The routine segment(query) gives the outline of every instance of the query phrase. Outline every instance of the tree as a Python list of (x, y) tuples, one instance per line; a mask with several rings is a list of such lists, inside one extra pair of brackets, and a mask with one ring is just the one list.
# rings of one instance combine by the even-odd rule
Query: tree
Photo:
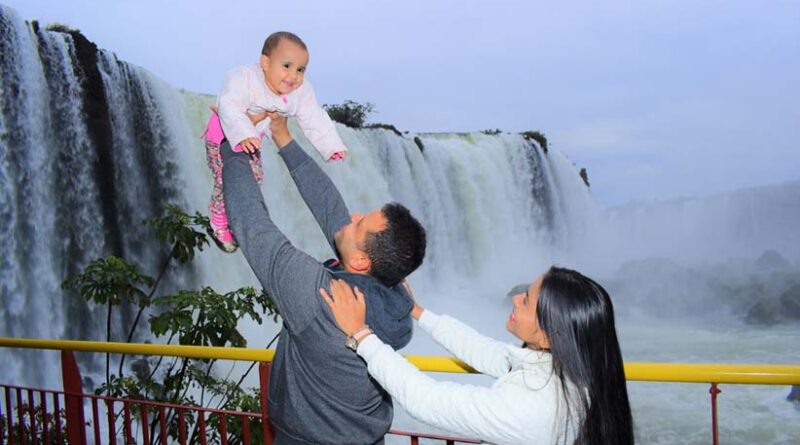
[(374, 112), (376, 112), (373, 104), (368, 102), (361, 104), (347, 99), (343, 104), (325, 104), (323, 107), (334, 121), (341, 123), (352, 128), (361, 128), (365, 125), (367, 117)]
[(548, 142), (545, 134), (538, 131), (527, 131), (520, 133), (526, 140), (532, 140), (538, 143), (539, 146), (541, 147), (545, 154), (548, 152)]
[[(149, 319), (150, 333), (156, 337), (166, 337), (167, 345), (176, 340), (183, 345), (246, 347), (246, 340), (238, 329), (239, 322), (247, 317), (261, 324), (264, 312), (276, 322), (279, 315), (277, 307), (266, 292), (247, 287), (222, 294), (207, 286), (197, 290), (180, 290), (171, 295), (154, 296), (159, 284), (163, 279), (173, 259), (186, 265), (208, 244), (211, 231), (208, 218), (198, 213), (190, 216), (177, 207), (169, 206), (163, 216), (143, 221), (155, 230), (157, 239), (168, 243), (171, 247), (155, 279), (141, 273), (137, 266), (113, 256), (92, 261), (81, 274), (64, 281), (63, 289), (76, 289), (88, 302), (107, 305), (107, 342), (111, 339), (110, 321), (113, 307), (125, 304), (138, 304), (139, 310), (130, 328), (126, 341), (132, 340), (142, 314), (148, 309), (156, 309)], [(252, 411), (254, 401), (258, 403), (257, 390), (246, 391), (239, 386), (255, 364), (253, 364), (237, 383), (213, 375), (215, 360), (154, 357), (135, 361), (130, 367), (132, 372), (126, 372), (122, 355), (117, 373), (110, 374), (110, 356), (106, 356), (106, 382), (95, 392), (107, 396), (160, 401), (178, 405), (199, 405), (233, 410)], [(241, 425), (239, 420), (230, 418), (229, 443), (240, 443)], [(170, 436), (177, 438), (177, 412), (170, 410), (167, 414)], [(187, 411), (185, 419), (188, 425), (195, 425), (190, 443), (195, 443), (199, 432), (193, 416)], [(156, 438), (155, 417), (150, 424), (151, 444)], [(138, 422), (148, 421), (138, 414)]]

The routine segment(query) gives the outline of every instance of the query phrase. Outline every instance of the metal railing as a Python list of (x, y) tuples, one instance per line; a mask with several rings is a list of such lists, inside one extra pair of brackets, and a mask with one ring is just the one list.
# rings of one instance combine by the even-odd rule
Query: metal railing
[[(64, 391), (47, 390), (0, 384), (0, 417), (5, 419), (6, 425), (0, 425), (0, 444), (14, 444), (14, 430), (19, 438), (29, 437), (32, 444), (64, 443), (64, 437), (71, 444), (86, 444), (86, 425), (91, 423), (94, 443), (117, 443), (117, 419), (122, 416), (122, 436), (125, 444), (134, 444), (133, 417), (140, 419), (141, 430), (137, 435), (145, 445), (152, 443), (166, 444), (174, 419), (167, 419), (166, 410), (171, 408), (177, 415), (177, 431), (172, 431), (182, 445), (187, 443), (187, 436), (195, 437), (203, 445), (207, 442), (206, 430), (210, 422), (214, 424), (221, 444), (228, 445), (228, 427), (236, 428), (239, 443), (248, 444), (254, 439), (250, 423), (255, 422), (265, 443), (272, 444), (273, 434), (268, 422), (267, 395), (269, 362), (274, 358), (274, 351), (265, 349), (209, 347), (34, 339), (0, 338), (0, 347), (62, 350), (62, 374), (64, 378)], [(259, 370), (261, 413), (247, 413), (200, 407), (82, 394), (80, 373), (71, 352), (76, 351), (259, 362)], [(697, 383), (710, 384), (712, 424), (712, 444), (718, 444), (717, 413), (716, 405), (720, 384), (800, 385), (800, 365), (692, 364), (661, 363), (625, 363), (626, 379), (634, 381)], [(476, 372), (462, 361), (449, 357), (406, 355), (411, 363), (426, 372), (469, 373)], [(479, 443), (479, 440), (391, 430), (389, 434), (408, 437), (412, 445), (416, 445), (420, 438), (441, 440), (447, 443)], [(108, 441), (101, 441), (101, 416), (97, 405), (105, 405)], [(91, 422), (85, 422), (83, 405), (86, 400), (91, 408)], [(63, 402), (67, 426), (62, 429), (61, 416)], [(190, 418), (194, 426), (190, 435), (187, 429), (186, 418)], [(53, 412), (48, 412), (48, 396), (52, 402)]]

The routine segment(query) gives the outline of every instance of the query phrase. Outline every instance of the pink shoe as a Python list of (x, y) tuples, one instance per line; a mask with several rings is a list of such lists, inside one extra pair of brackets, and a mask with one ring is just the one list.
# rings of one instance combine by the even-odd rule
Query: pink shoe
[(231, 231), (227, 228), (219, 228), (215, 230), (211, 235), (212, 239), (215, 243), (223, 252), (230, 253), (234, 253), (238, 249), (238, 245), (235, 240), (233, 236)]

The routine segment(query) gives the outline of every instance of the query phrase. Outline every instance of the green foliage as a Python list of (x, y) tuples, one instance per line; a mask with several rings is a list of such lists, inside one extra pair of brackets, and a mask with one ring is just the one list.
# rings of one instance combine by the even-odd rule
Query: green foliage
[(343, 104), (327, 104), (322, 106), (329, 115), (331, 119), (352, 128), (360, 128), (364, 127), (367, 117), (375, 111), (374, 105), (370, 103), (361, 104), (347, 99)]
[(142, 379), (132, 376), (120, 376), (112, 375), (108, 382), (95, 389), (95, 394), (101, 395), (101, 394), (112, 397), (124, 397), (137, 400), (146, 400), (149, 385), (145, 385)]
[(521, 133), (520, 134), (527, 140), (532, 140), (538, 143), (538, 144), (546, 154), (548, 151), (548, 143), (545, 134), (538, 131), (526, 131)]
[(375, 129), (375, 128), (379, 129), (383, 129), (391, 131), (397, 135), (402, 137), (402, 134), (394, 125), (381, 123), (372, 123), (374, 124), (369, 124), (364, 127), (366, 128)]
[(68, 33), (79, 32), (78, 30), (67, 25), (62, 23), (55, 22), (46, 24), (45, 29), (49, 31)]
[[(56, 434), (59, 425), (56, 424), (55, 415), (49, 412), (45, 412), (41, 405), (33, 405), (33, 411), (34, 423), (35, 427), (32, 430), (30, 420), (30, 413), (31, 409), (29, 403), (24, 403), (18, 406), (15, 406), (11, 421), (13, 430), (9, 431), (8, 424), (8, 418), (4, 415), (0, 415), (0, 438), (6, 438), (1, 443), (27, 444), (32, 443), (35, 438), (38, 444), (46, 445), (54, 445), (58, 444)], [(61, 436), (65, 443), (68, 443), (66, 429), (66, 413), (64, 409), (60, 409), (59, 414), (61, 420), (60, 424)], [(49, 440), (46, 442), (43, 441), (45, 423), (47, 426), (47, 430), (49, 434)], [(23, 420), (21, 430), (19, 420), (21, 417)], [(87, 426), (91, 425), (90, 421), (85, 423)]]
[(124, 302), (136, 301), (140, 306), (149, 306), (149, 300), (146, 293), (139, 288), (139, 286), (151, 286), (155, 283), (152, 277), (141, 274), (136, 266), (129, 264), (122, 259), (114, 256), (103, 259), (97, 259), (91, 262), (80, 275), (70, 278), (62, 283), (62, 289), (77, 289), (87, 301), (102, 304), (118, 305)]
[[(251, 388), (247, 391), (238, 386), (231, 388), (232, 392), (229, 393), (228, 402), (223, 405), (222, 409), (233, 411), (247, 412), (252, 413), (260, 413), (261, 408), (260, 401), (260, 394), (257, 388)], [(256, 418), (250, 421), (249, 429), (250, 429), (251, 442), (256, 444), (265, 443), (262, 428), (262, 419)], [(236, 437), (241, 437), (242, 433), (242, 425), (243, 419), (238, 416), (234, 417), (228, 417), (227, 422), (227, 430), (229, 435)], [(215, 416), (210, 419), (209, 425), (216, 430), (219, 422), (219, 417)]]
[[(161, 217), (146, 219), (144, 223), (154, 228), (157, 239), (167, 242), (173, 245), (172, 257), (183, 263), (191, 261), (195, 254), (195, 249), (202, 251), (205, 246), (210, 244), (206, 235), (211, 236), (213, 231), (210, 225), (209, 218), (197, 212), (192, 217), (175, 206), (168, 206), (166, 214)], [(203, 231), (197, 230), (199, 227)]]
[(486, 130), (482, 130), (481, 133), (488, 135), (498, 135), (502, 133), (503, 132), (499, 129), (498, 129), (490, 130), (492, 129), (488, 129)]
[(221, 295), (208, 286), (198, 291), (183, 290), (174, 295), (159, 297), (154, 300), (154, 304), (165, 307), (166, 311), (150, 318), (151, 333), (158, 337), (168, 334), (177, 335), (179, 344), (186, 345), (246, 347), (246, 341), (237, 328), (238, 322), (246, 316), (259, 323), (263, 321), (260, 314), (256, 309), (256, 303), (261, 307), (261, 311), (277, 318), (277, 308), (264, 291), (257, 292), (251, 286)]
[[(180, 290), (171, 295), (154, 296), (173, 259), (181, 263), (188, 263), (209, 244), (211, 230), (208, 218), (198, 213), (191, 215), (171, 205), (162, 216), (142, 221), (154, 229), (156, 238), (171, 245), (170, 251), (162, 263), (160, 272), (155, 279), (141, 273), (138, 267), (114, 256), (95, 260), (88, 264), (82, 273), (64, 281), (61, 288), (77, 290), (88, 302), (107, 306), (107, 339), (110, 339), (112, 307), (135, 302), (140, 308), (131, 326), (128, 341), (132, 339), (140, 317), (146, 309), (159, 309), (149, 320), (151, 334), (157, 337), (166, 337), (169, 344), (176, 338), (179, 344), (226, 347), (246, 347), (246, 340), (237, 327), (240, 321), (247, 317), (259, 323), (263, 323), (262, 314), (266, 314), (276, 321), (279, 315), (277, 307), (266, 292), (247, 287), (222, 294), (207, 286), (197, 290)], [(202, 405), (214, 403), (227, 409), (260, 412), (260, 400), (257, 389), (248, 393), (240, 387), (242, 380), (233, 382), (214, 376), (214, 360), (194, 360), (179, 358), (150, 357), (134, 361), (131, 374), (125, 372), (123, 355), (116, 375), (110, 373), (107, 354), (105, 383), (95, 390), (97, 394), (143, 400), (153, 400), (185, 405)], [(237, 443), (236, 434), (241, 434), (241, 419), (228, 419), (230, 443)], [(168, 425), (169, 435), (174, 439), (178, 436), (177, 413), (170, 410)], [(251, 424), (251, 437), (260, 437), (260, 426)], [(195, 415), (187, 412), (185, 416), (188, 425), (195, 425)], [(138, 422), (144, 421), (138, 410), (133, 408)], [(195, 427), (191, 442), (196, 443), (198, 431)], [(218, 416), (209, 416), (209, 422), (218, 422)], [(156, 430), (153, 419), (150, 430), (152, 436)], [(198, 390), (200, 395), (199, 403), (194, 399)], [(211, 444), (220, 438), (210, 437)]]

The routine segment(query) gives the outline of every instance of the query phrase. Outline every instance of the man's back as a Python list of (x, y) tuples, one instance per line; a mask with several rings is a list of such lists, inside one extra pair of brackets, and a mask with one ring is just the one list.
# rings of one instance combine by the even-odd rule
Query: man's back
[(310, 443), (373, 443), (381, 440), (391, 424), (393, 413), (391, 398), (368, 375), (367, 369), (359, 357), (344, 346), (344, 337), (326, 313), (300, 333), (294, 334), (283, 328), (270, 377), (269, 402), (270, 416), (279, 431), (289, 437), (279, 438), (278, 443)]
[[(245, 154), (232, 152), (228, 144), (222, 146), (226, 203), (231, 225), (242, 250), (261, 283), (278, 306), (284, 323), (270, 377), (269, 399), (270, 417), (277, 431), (276, 443), (372, 444), (382, 440), (391, 423), (393, 411), (390, 398), (369, 376), (365, 365), (354, 352), (345, 347), (345, 336), (338, 328), (328, 308), (318, 294), (318, 288), (329, 288), (332, 273), (317, 261), (293, 246), (271, 221), (260, 191), (250, 171), (249, 160)], [(348, 221), (346, 207), (330, 181), (295, 142), (280, 152), (303, 196), (331, 243), (334, 230)], [(400, 286), (386, 287), (370, 276), (362, 275), (351, 279), (360, 281), (361, 288), (372, 288), (367, 298), (374, 298), (373, 310), (380, 307), (381, 314), (372, 316), (378, 332), (383, 330), (386, 341), (399, 347), (407, 343), (411, 336), (410, 298)]]

